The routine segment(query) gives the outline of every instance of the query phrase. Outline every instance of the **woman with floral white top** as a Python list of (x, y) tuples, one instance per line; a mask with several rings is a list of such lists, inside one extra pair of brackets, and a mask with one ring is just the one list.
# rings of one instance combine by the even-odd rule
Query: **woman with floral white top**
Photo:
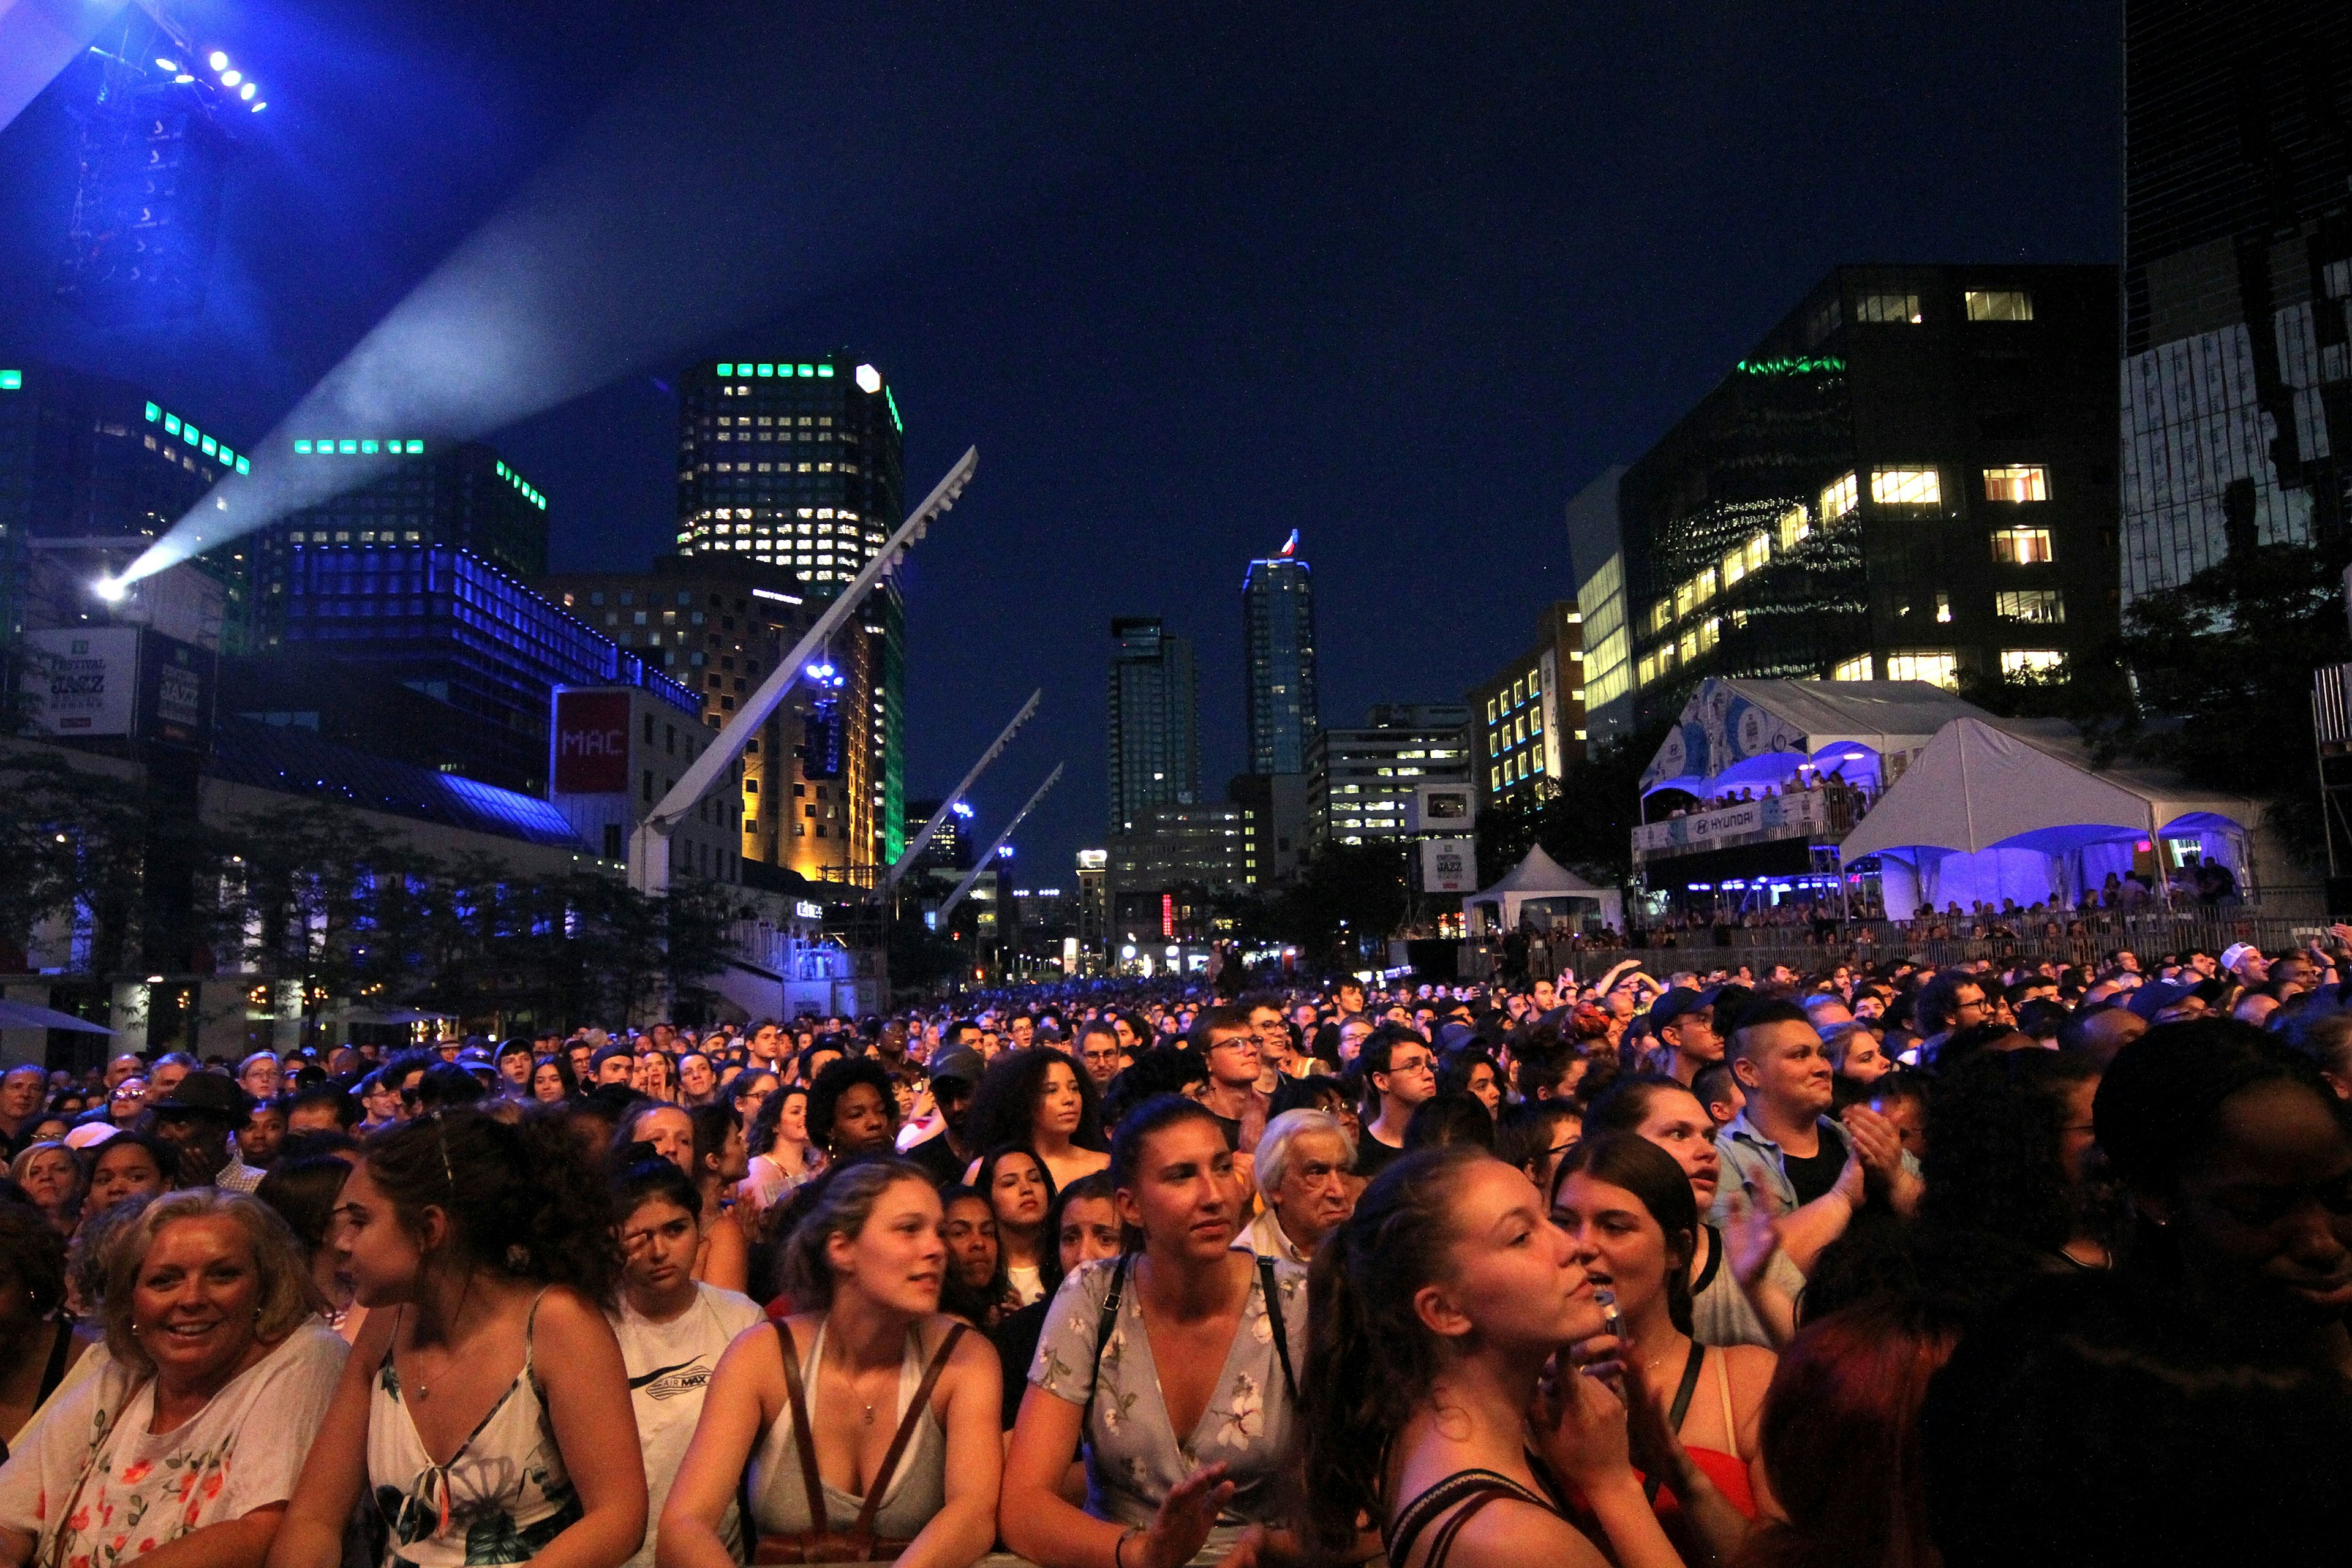
[[(1008, 1548), (1048, 1568), (1176, 1568), (1219, 1558), (1255, 1527), (1273, 1526), (1286, 1479), (1294, 1476), (1299, 1430), (1295, 1371), (1307, 1352), (1305, 1270), (1238, 1248), (1244, 1187), (1218, 1121), (1196, 1101), (1162, 1095), (1131, 1110), (1117, 1129), (1109, 1172), (1119, 1217), (1131, 1240), (1125, 1257), (1087, 1264), (1066, 1279), (1051, 1305), (1006, 1460), (998, 1527)], [(1084, 1510), (1064, 1501), (1057, 1489), (1083, 1439), (1088, 1485)]]
[(201, 1188), (160, 1196), (108, 1239), (104, 1312), (109, 1363), (47, 1411), (0, 1470), (0, 1565), (108, 1568), (142, 1559), (159, 1568), (259, 1568), (272, 1542), (348, 1351), (320, 1321), (295, 1239), (276, 1213), (247, 1194)]

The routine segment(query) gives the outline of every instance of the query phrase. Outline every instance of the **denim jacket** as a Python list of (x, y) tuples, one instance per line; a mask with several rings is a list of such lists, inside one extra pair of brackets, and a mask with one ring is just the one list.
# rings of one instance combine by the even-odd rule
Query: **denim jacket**
[[(1798, 1196), (1788, 1173), (1781, 1147), (1757, 1130), (1743, 1109), (1716, 1139), (1722, 1169), (1711, 1219), (1720, 1226), (1736, 1217), (1738, 1202), (1749, 1193), (1773, 1194), (1776, 1214), (1786, 1214), (1798, 1206)], [(1851, 1140), (1831, 1117), (1818, 1119), (1825, 1138), (1834, 1136), (1841, 1144), (1851, 1148)], [(1920, 1170), (1915, 1158), (1906, 1150), (1902, 1156), (1903, 1169), (1916, 1176)]]

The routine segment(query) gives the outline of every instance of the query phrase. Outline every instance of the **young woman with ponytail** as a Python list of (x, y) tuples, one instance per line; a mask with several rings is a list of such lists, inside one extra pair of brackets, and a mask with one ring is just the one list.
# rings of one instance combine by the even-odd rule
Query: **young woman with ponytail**
[[(1318, 1247), (1310, 1276), (1311, 1344), (1304, 1373), (1308, 1544), (1331, 1558), (1352, 1557), (1363, 1521), (1380, 1529), (1391, 1568), (1601, 1568), (1602, 1552), (1566, 1518), (1559, 1482), (1571, 1484), (1588, 1501), (1619, 1568), (1679, 1568), (1680, 1561), (1652, 1510), (1630, 1460), (1624, 1405), (1600, 1380), (1563, 1370), (1569, 1347), (1607, 1329), (1570, 1246), (1526, 1175), (1473, 1144), (1417, 1151), (1392, 1162), (1364, 1192), (1352, 1216)], [(1528, 1459), (1531, 1440), (1548, 1475)]]
[(272, 1550), (269, 1568), (337, 1568), (346, 1522), (364, 1493), (384, 1564), (462, 1568), (467, 1563), (536, 1561), (546, 1568), (619, 1568), (646, 1537), (647, 1497), (622, 1352), (604, 1312), (614, 1303), (620, 1266), (610, 1192), (575, 1138), (552, 1121), (506, 1124), (469, 1109), (448, 1109), (385, 1129), (370, 1140), (339, 1198), (335, 1239), (361, 1304), (371, 1309)]

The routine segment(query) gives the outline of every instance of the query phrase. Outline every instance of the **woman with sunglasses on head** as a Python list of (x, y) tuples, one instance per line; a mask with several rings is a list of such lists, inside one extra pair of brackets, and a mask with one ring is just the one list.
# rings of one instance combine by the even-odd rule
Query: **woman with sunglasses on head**
[[(1682, 1568), (1629, 1458), (1626, 1411), (1612, 1389), (1595, 1376), (1545, 1376), (1571, 1346), (1603, 1334), (1608, 1323), (1568, 1237), (1547, 1219), (1543, 1200), (1523, 1174), (1474, 1145), (1455, 1145), (1404, 1154), (1371, 1183), (1349, 1219), (1318, 1249), (1312, 1275), (1313, 1343), (1306, 1363), (1305, 1478), (1308, 1549), (1328, 1560), (1358, 1560), (1366, 1521), (1379, 1531), (1391, 1568)], [(1570, 1520), (1558, 1481), (1573, 1484), (1607, 1540), (1609, 1556)], [(1643, 1393), (1636, 1372), (1625, 1380), (1635, 1399)]]
[(511, 1125), (462, 1108), (431, 1113), (372, 1137), (341, 1193), (337, 1243), (358, 1304), (370, 1309), (272, 1552), (271, 1568), (336, 1568), (347, 1520), (364, 1500), (386, 1536), (385, 1568), (463, 1568), (468, 1563), (536, 1561), (551, 1568), (617, 1568), (638, 1550), (646, 1533), (647, 1497), (622, 1352), (604, 1311), (614, 1304), (621, 1266), (610, 1192), (576, 1136), (552, 1119)]

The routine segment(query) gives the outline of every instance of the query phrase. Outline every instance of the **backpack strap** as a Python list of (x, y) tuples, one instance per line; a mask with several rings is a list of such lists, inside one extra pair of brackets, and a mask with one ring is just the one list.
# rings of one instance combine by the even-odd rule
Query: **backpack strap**
[(1257, 1269), (1274, 1342), (1287, 1394), (1294, 1406), (1298, 1404), (1299, 1394), (1287, 1342), (1273, 1258), (1262, 1257), (1257, 1260)]
[(829, 1527), (803, 1376), (799, 1363), (796, 1342), (787, 1319), (774, 1320), (783, 1362), (793, 1427), (813, 1533), (820, 1537), (828, 1532)]
[(852, 1529), (852, 1537), (862, 1542), (871, 1539), (874, 1521), (900, 1460), (929, 1404), (937, 1385), (968, 1324), (954, 1321), (928, 1364), (919, 1386), (903, 1415), (876, 1474), (868, 1480), (865, 1500)]

